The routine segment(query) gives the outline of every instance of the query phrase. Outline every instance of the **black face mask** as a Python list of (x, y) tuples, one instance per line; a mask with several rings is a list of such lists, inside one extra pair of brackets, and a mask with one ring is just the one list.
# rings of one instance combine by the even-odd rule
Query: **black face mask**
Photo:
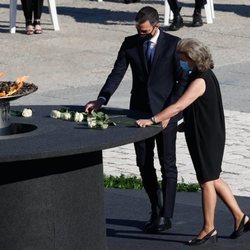
[(153, 36), (150, 32), (149, 34), (141, 35), (139, 34), (141, 42), (143, 43), (150, 40)]
[(154, 36), (150, 33), (148, 34), (143, 35), (139, 34), (140, 38), (141, 41), (144, 42), (149, 40)]
[(156, 26), (154, 26), (151, 32), (146, 34), (144, 33), (140, 33), (139, 29), (137, 29), (138, 34), (141, 42), (144, 42), (149, 40), (153, 37), (152, 32), (154, 31), (155, 27)]

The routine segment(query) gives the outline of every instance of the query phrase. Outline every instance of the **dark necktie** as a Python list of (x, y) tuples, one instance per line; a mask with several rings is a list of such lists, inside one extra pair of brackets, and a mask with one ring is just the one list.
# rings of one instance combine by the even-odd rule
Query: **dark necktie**
[(146, 42), (146, 49), (145, 54), (148, 68), (150, 71), (152, 59), (152, 52), (151, 43), (152, 43), (150, 40)]

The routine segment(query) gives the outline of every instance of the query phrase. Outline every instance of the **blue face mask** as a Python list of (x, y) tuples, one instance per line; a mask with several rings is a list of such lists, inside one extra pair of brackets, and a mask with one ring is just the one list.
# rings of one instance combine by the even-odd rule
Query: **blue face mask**
[(187, 61), (180, 60), (180, 65), (182, 69), (186, 72), (192, 71), (191, 70), (191, 68), (189, 66)]

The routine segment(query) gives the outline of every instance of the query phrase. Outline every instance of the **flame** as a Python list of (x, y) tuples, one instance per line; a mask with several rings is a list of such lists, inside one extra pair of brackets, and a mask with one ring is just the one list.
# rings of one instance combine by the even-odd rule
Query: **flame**
[(6, 96), (6, 92), (5, 91), (1, 91), (3, 92), (0, 92), (0, 97), (2, 97)]
[(4, 72), (0, 72), (0, 78), (5, 77), (5, 73)]
[(12, 86), (7, 94), (7, 96), (10, 96), (17, 92), (19, 89), (23, 87), (23, 82), (29, 81), (28, 80), (28, 76), (23, 76), (16, 79), (18, 80), (14, 81), (18, 84), (13, 86)]
[[(12, 83), (8, 91), (7, 90), (7, 94), (5, 90), (4, 89), (1, 93), (0, 91), (0, 97), (9, 96), (13, 95), (14, 94), (20, 89), (23, 87), (24, 83), (28, 81), (28, 76), (23, 76), (18, 78), (17, 79), (13, 84)], [(0, 71), (0, 73), (0, 78), (2, 75)], [(3, 75), (5, 75), (4, 72)]]
[(18, 78), (17, 77), (16, 81), (18, 84), (22, 84), (23, 86), (23, 82), (28, 82), (29, 76), (22, 76)]

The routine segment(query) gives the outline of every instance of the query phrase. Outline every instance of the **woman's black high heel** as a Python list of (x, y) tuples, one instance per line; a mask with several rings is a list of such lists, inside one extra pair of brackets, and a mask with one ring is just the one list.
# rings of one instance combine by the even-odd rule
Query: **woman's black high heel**
[(250, 229), (250, 221), (249, 219), (247, 223), (245, 223), (245, 220), (246, 216), (245, 214), (241, 220), (240, 224), (237, 230), (234, 230), (232, 234), (229, 236), (231, 239), (235, 239), (239, 237), (245, 232), (249, 231)]
[(216, 229), (215, 228), (211, 231), (201, 239), (200, 239), (197, 238), (193, 239), (187, 243), (188, 245), (193, 246), (199, 245), (207, 243), (215, 243), (219, 240), (218, 239), (217, 233), (213, 235), (214, 232), (216, 232)]
[(246, 232), (250, 231), (250, 218), (248, 221), (244, 226), (244, 232)]

